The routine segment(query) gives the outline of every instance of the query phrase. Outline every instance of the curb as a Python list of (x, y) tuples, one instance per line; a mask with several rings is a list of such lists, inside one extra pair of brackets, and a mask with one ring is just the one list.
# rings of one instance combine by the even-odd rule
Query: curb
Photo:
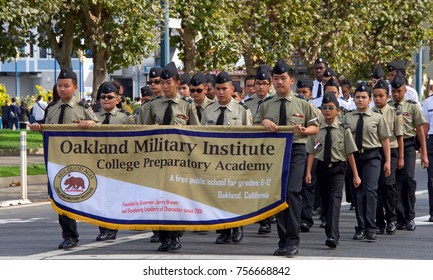
[[(0, 156), (20, 156), (20, 150), (12, 149), (0, 149)], [(27, 155), (43, 155), (44, 153), (44, 152), (43, 148), (35, 148), (33, 149), (27, 149)]]

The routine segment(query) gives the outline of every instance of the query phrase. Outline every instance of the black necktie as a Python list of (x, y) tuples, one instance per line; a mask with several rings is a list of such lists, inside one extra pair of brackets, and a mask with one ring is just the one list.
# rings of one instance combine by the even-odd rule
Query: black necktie
[(110, 115), (112, 114), (108, 113), (105, 113), (105, 118), (102, 124), (109, 124), (110, 122)]
[(63, 124), (65, 110), (67, 106), (67, 104), (64, 104), (60, 106), (61, 109), (58, 121), (58, 124)]
[(226, 107), (222, 107), (222, 105), (219, 109), (221, 110), (220, 115), (219, 115), (217, 120), (216, 125), (223, 125), (224, 121), (224, 113), (227, 108)]
[(201, 123), (201, 121), (202, 115), (200, 109), (202, 108), (198, 105), (196, 106), (197, 114), (198, 118)]
[(398, 102), (397, 101), (394, 105), (397, 110), (399, 110), (400, 103)]
[(260, 100), (258, 103), (258, 105), (257, 109), (256, 114), (260, 111), (262, 103), (263, 103), (263, 100)]
[(285, 105), (286, 99), (282, 98), (281, 100), (280, 98), (281, 103), (280, 105), (279, 120), (278, 125), (287, 125), (287, 118), (286, 107)]
[(331, 162), (331, 153), (332, 143), (331, 132), (332, 128), (333, 127), (330, 126), (326, 127), (327, 132), (325, 137), (324, 156), (324, 160), (325, 166), (328, 166)]
[(320, 97), (322, 94), (322, 85), (320, 81), (319, 83), (317, 92), (316, 97)]
[(362, 147), (363, 135), (363, 130), (364, 122), (363, 117), (364, 113), (360, 113), (356, 128), (355, 142), (357, 147), (358, 151), (361, 151)]
[(162, 125), (170, 125), (172, 117), (173, 111), (171, 106), (173, 102), (172, 100), (169, 100), (167, 101), (168, 105), (165, 112)]

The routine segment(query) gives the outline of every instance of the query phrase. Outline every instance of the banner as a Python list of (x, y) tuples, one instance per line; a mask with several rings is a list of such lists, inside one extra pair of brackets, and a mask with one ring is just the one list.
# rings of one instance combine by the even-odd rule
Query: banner
[(50, 198), (55, 211), (74, 219), (114, 229), (141, 230), (145, 229), (164, 230), (205, 230), (229, 228), (254, 223), (281, 211), (288, 206), (285, 200), (291, 149), (292, 135), (288, 130), (276, 133), (266, 132), (263, 127), (195, 126), (130, 126), (116, 125), (94, 126), (89, 129), (78, 129), (76, 125), (43, 125), (44, 146)]

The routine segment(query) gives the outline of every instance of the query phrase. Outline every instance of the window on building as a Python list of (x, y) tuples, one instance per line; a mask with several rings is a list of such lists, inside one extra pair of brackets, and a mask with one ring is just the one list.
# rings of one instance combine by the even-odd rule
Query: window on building
[(48, 50), (45, 48), (41, 48), (40, 46), (39, 51), (39, 58), (43, 59), (47, 59), (48, 55)]

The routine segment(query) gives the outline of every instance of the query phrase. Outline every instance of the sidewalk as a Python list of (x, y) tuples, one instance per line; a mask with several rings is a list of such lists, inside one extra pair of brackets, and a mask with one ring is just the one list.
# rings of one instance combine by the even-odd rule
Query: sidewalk
[[(30, 202), (34, 203), (39, 202), (44, 202), (48, 201), (47, 186), (47, 175), (36, 175), (34, 176), (28, 176), (27, 181), (27, 198)], [(20, 176), (16, 177), (0, 177), (0, 208), (3, 202), (10, 201), (22, 200), (22, 186), (10, 186), (11, 183), (20, 181)], [(0, 156), (0, 165), (20, 165), (20, 156)], [(43, 155), (27, 155), (27, 164), (39, 163), (43, 163), (44, 161)]]

